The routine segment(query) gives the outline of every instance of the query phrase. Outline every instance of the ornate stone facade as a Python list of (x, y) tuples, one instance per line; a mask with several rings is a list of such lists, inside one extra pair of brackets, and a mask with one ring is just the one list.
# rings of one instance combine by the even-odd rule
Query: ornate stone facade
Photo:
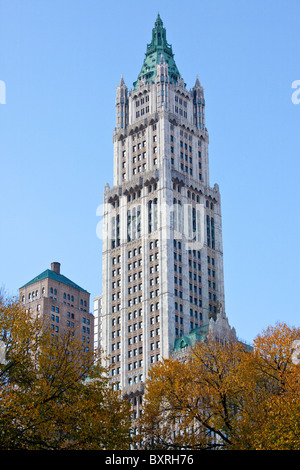
[(149, 369), (158, 359), (170, 357), (174, 351), (175, 341), (194, 330), (209, 324), (218, 329), (219, 325), (218, 312), (222, 309), (222, 321), (226, 320), (224, 290), (221, 207), (221, 199), (218, 185), (210, 186), (209, 175), (208, 134), (205, 124), (205, 106), (204, 91), (197, 76), (193, 89), (188, 90), (175, 64), (172, 48), (166, 41), (166, 33), (159, 15), (152, 32), (152, 42), (147, 47), (145, 60), (140, 74), (132, 90), (128, 89), (122, 76), (117, 88), (116, 99), (116, 125), (113, 136), (114, 152), (114, 176), (112, 189), (107, 184), (104, 193), (101, 332), (101, 345), (110, 358), (111, 378), (116, 388), (120, 388), (128, 395), (135, 395), (141, 391)]

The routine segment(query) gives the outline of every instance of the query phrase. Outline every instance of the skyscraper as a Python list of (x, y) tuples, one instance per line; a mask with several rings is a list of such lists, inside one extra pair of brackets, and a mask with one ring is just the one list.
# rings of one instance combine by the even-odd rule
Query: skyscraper
[(116, 92), (116, 124), (113, 135), (114, 155), (113, 188), (106, 184), (104, 192), (102, 286), (101, 312), (95, 322), (100, 331), (102, 348), (110, 356), (111, 378), (116, 388), (121, 388), (128, 396), (141, 392), (149, 367), (162, 358), (171, 357), (179, 339), (195, 331), (202, 332), (219, 316), (226, 320), (224, 294), (221, 201), (218, 185), (210, 186), (208, 146), (209, 138), (205, 123), (205, 106), (204, 91), (197, 76), (193, 89), (188, 90), (175, 62), (172, 47), (166, 40), (166, 30), (158, 14), (152, 33), (152, 41), (147, 46), (142, 68), (131, 90), (128, 89), (122, 76)]

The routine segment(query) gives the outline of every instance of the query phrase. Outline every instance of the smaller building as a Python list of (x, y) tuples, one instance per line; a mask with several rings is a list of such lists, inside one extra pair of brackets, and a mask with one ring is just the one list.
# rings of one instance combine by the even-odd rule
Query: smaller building
[(69, 333), (84, 344), (85, 350), (92, 350), (94, 337), (94, 316), (90, 312), (90, 293), (60, 273), (60, 263), (53, 262), (50, 269), (46, 270), (19, 288), (19, 297), (22, 304), (30, 311), (42, 316), (46, 324), (50, 329), (52, 336), (64, 336), (64, 334)]

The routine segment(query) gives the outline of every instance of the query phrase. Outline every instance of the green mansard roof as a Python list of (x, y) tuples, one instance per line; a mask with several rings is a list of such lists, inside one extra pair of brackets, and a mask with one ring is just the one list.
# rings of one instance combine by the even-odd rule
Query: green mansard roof
[(206, 338), (208, 331), (208, 325), (204, 325), (204, 326), (199, 327), (192, 330), (189, 334), (176, 339), (175, 341), (174, 348), (175, 351), (178, 351), (184, 348), (189, 346), (193, 346), (197, 341), (202, 341)]
[(147, 48), (143, 65), (137, 80), (134, 84), (134, 89), (136, 89), (140, 78), (147, 82), (153, 82), (156, 76), (156, 67), (161, 61), (162, 55), (166, 64), (168, 64), (168, 74), (171, 81), (176, 83), (179, 79), (180, 75), (174, 59), (174, 55), (172, 51), (172, 46), (167, 43), (166, 36), (166, 30), (163, 26), (159, 13), (152, 32), (152, 40), (150, 44), (147, 44)]
[(57, 273), (49, 269), (48, 269), (43, 272), (21, 287), (22, 288), (26, 287), (39, 281), (49, 278), (59, 282), (67, 285), (81, 291), (88, 292), (84, 289), (83, 289), (72, 281), (63, 275)]

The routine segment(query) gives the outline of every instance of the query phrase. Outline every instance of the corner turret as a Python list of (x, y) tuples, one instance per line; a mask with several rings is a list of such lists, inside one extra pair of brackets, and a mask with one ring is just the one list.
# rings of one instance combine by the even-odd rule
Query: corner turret
[(128, 89), (124, 82), (123, 75), (121, 75), (121, 79), (119, 84), (117, 88), (116, 97), (116, 129), (119, 130), (120, 128), (124, 128), (127, 126), (128, 122)]
[(201, 129), (205, 129), (205, 107), (204, 92), (203, 88), (200, 83), (199, 79), (197, 74), (196, 82), (192, 90), (193, 98), (193, 110), (194, 122), (193, 122), (195, 126)]

